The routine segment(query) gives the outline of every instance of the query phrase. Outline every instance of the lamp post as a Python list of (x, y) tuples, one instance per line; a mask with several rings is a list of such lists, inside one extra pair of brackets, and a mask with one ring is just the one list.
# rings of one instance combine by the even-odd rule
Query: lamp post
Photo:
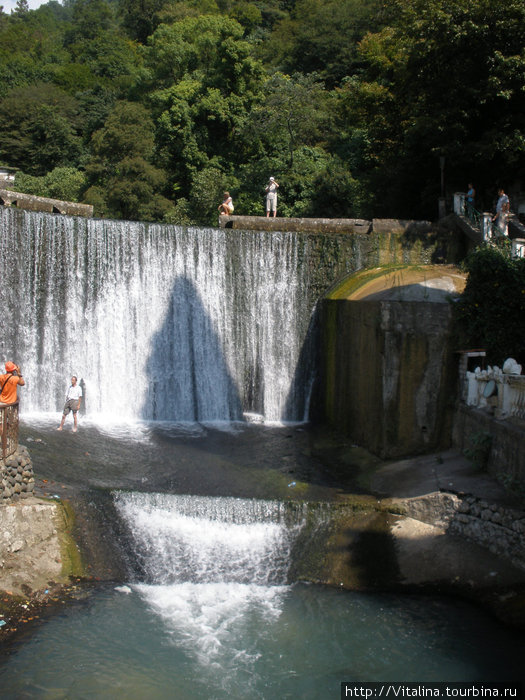
[(443, 218), (446, 214), (446, 208), (444, 186), (444, 176), (445, 160), (445, 156), (441, 155), (439, 159), (440, 164), (441, 184), (441, 195), (439, 199), (438, 208), (438, 212), (439, 218)]

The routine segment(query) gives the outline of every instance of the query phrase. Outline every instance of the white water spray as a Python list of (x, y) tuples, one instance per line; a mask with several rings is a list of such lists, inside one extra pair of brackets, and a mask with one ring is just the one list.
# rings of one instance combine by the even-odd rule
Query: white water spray
[(27, 385), (22, 394), (24, 412), (54, 412), (61, 409), (70, 376), (74, 373), (85, 382), (85, 405), (89, 415), (123, 420), (208, 421), (242, 420), (244, 412), (262, 415), (266, 421), (305, 421), (312, 375), (311, 353), (304, 351), (309, 342), (308, 329), (311, 313), (308, 297), (307, 238), (293, 233), (244, 232), (98, 220), (89, 220), (0, 208), (0, 271), (2, 282), (3, 327), (0, 342), (0, 360), (13, 359), (23, 367)]
[(302, 513), (291, 514), (285, 505), (280, 502), (158, 494), (124, 493), (115, 494), (115, 506), (131, 532), (135, 556), (142, 565), (147, 583), (134, 586), (170, 632), (178, 646), (183, 646), (203, 664), (216, 663), (222, 666), (237, 654), (236, 665), (240, 654), (250, 661), (249, 650), (235, 648), (239, 640), (246, 637), (244, 627), (248, 624), (260, 624), (280, 615), (283, 597), (288, 590), (287, 579), (292, 544), (305, 522)]

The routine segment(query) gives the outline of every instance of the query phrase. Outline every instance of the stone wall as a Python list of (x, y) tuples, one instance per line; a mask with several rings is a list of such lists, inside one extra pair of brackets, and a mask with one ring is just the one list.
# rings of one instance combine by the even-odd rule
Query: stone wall
[(441, 527), (444, 532), (466, 538), (488, 549), (493, 553), (503, 557), (519, 568), (525, 570), (525, 512), (521, 509), (494, 502), (468, 494), (456, 494), (441, 492), (421, 497), (396, 501), (402, 513), (417, 520)]
[(525, 512), (512, 509), (471, 496), (460, 499), (459, 507), (455, 516), (450, 522), (449, 531), (472, 540), (485, 547), (495, 554), (503, 556), (521, 568), (525, 569)]
[(25, 498), (33, 494), (35, 484), (32, 463), (26, 446), (19, 445), (15, 453), (6, 458), (5, 462), (0, 459), (0, 502), (20, 498)]
[(482, 409), (470, 407), (460, 402), (456, 409), (453, 428), (453, 442), (458, 448), (469, 451), (477, 462), (477, 466), (485, 469), (494, 476), (506, 480), (511, 488), (519, 485), (525, 491), (525, 421), (517, 419), (499, 419)]

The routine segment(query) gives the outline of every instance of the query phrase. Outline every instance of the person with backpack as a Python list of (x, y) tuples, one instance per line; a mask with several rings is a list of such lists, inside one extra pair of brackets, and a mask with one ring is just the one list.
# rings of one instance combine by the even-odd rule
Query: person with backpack
[(20, 367), (8, 360), (5, 364), (5, 374), (0, 375), (0, 404), (7, 405), (16, 403), (18, 399), (17, 391), (17, 387), (26, 385), (20, 370)]

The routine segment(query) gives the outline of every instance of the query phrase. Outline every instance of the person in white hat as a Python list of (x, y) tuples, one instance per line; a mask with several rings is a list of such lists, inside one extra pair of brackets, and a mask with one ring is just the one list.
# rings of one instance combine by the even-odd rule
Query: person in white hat
[(267, 185), (265, 189), (266, 193), (266, 216), (269, 217), (271, 212), (273, 212), (273, 217), (277, 216), (276, 215), (277, 209), (277, 190), (279, 185), (273, 176), (270, 177)]

